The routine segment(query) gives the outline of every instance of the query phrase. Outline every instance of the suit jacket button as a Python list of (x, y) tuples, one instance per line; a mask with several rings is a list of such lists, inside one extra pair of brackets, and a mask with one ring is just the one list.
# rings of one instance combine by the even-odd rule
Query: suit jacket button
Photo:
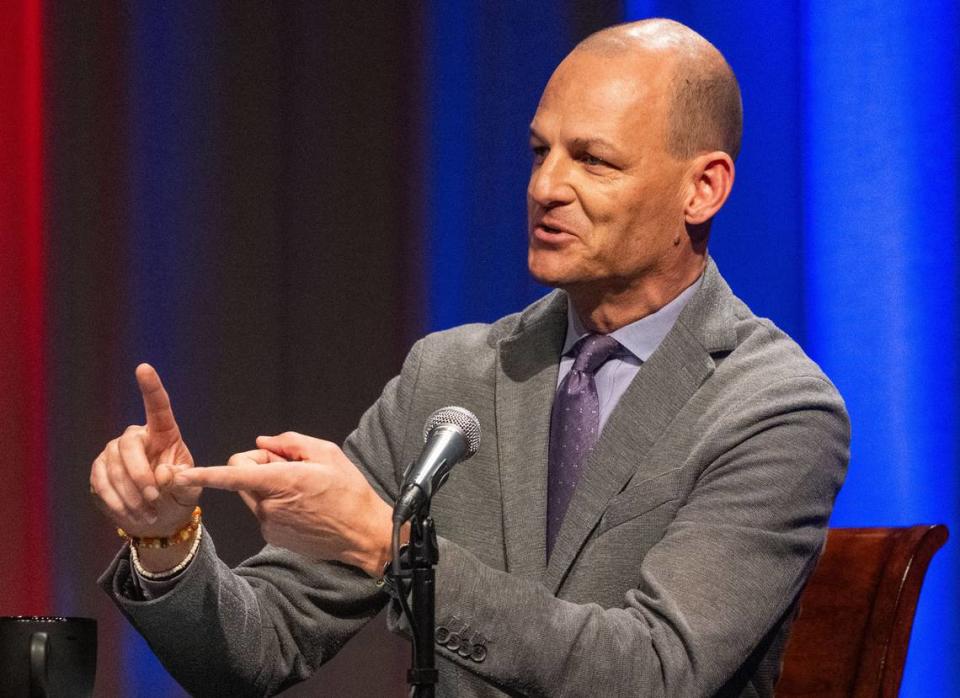
[(442, 625), (436, 627), (435, 632), (435, 639), (436, 643), (443, 645), (448, 641), (450, 634), (449, 629)]
[(448, 637), (445, 645), (449, 650), (453, 651), (457, 651), (460, 647), (463, 641), (458, 633), (450, 633)]
[(471, 651), (470, 655), (470, 659), (478, 663), (483, 662), (487, 654), (487, 651), (484, 645), (480, 644), (474, 644)]

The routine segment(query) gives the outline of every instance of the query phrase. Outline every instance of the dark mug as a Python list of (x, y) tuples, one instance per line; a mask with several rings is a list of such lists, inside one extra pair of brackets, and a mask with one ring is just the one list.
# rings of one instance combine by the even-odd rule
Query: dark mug
[(97, 625), (95, 619), (71, 617), (16, 616), (0, 618), (0, 665), (3, 677), (0, 681), (0, 695), (35, 698), (54, 698), (92, 695), (96, 673)]

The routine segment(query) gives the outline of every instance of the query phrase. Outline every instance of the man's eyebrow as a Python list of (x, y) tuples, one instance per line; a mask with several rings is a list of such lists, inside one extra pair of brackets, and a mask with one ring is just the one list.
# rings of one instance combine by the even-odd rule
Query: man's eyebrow
[(589, 150), (598, 146), (614, 153), (619, 152), (618, 148), (612, 143), (600, 137), (593, 137), (589, 138), (574, 138), (571, 143), (574, 147), (585, 150)]
[[(571, 140), (571, 147), (582, 150), (588, 150), (595, 147), (601, 147), (613, 153), (618, 153), (619, 149), (611, 142), (601, 137), (578, 137)], [(541, 142), (547, 142), (537, 131), (531, 124), (530, 131), (530, 137)]]

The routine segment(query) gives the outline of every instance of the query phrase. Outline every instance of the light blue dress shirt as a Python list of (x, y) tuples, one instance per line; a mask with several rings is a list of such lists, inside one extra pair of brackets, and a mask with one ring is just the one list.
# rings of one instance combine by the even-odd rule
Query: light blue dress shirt
[[(599, 368), (595, 375), (600, 411), (599, 431), (601, 431), (619, 400), (637, 373), (642, 363), (652, 355), (673, 326), (683, 308), (699, 287), (702, 276), (676, 298), (653, 314), (644, 317), (614, 331), (610, 335), (620, 343), (621, 347), (616, 354)], [(576, 343), (590, 332), (584, 328), (572, 305), (568, 302), (568, 319), (566, 336), (559, 368), (557, 388), (570, 370), (574, 361), (571, 351)]]

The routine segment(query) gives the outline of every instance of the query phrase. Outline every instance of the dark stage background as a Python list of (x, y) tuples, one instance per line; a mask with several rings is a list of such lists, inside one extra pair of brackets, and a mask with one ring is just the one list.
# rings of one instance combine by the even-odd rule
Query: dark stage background
[[(630, 18), (665, 15), (689, 23), (724, 51), (742, 81), (747, 129), (734, 195), (717, 222), (711, 247), (729, 282), (751, 306), (793, 334), (834, 379), (847, 399), (855, 427), (851, 473), (833, 522), (840, 526), (946, 521), (958, 535), (957, 380), (958, 11), (948, 0), (902, 11), (880, 2), (697, 3), (693, 2), (478, 2), (93, 3), (13, 0), (0, 8), (0, 240), (0, 442), (7, 446), (0, 506), (0, 614), (51, 613), (94, 616), (101, 622), (98, 696), (183, 695), (94, 582), (119, 545), (87, 494), (88, 466), (105, 442), (142, 417), (132, 369), (142, 360), (158, 366), (197, 462), (211, 465), (252, 446), (255, 435), (292, 429), (341, 441), (422, 332), (511, 313), (542, 293), (525, 273), (524, 192), (528, 170), (527, 125), (551, 70), (576, 42), (597, 28)], [(951, 695), (960, 690), (956, 544), (951, 542), (933, 563), (921, 604), (903, 695)], [(292, 695), (402, 695), (407, 648), (375, 622), (315, 679)], [(231, 494), (204, 494), (205, 522), (225, 560), (237, 563), (263, 542), (250, 512)]]

